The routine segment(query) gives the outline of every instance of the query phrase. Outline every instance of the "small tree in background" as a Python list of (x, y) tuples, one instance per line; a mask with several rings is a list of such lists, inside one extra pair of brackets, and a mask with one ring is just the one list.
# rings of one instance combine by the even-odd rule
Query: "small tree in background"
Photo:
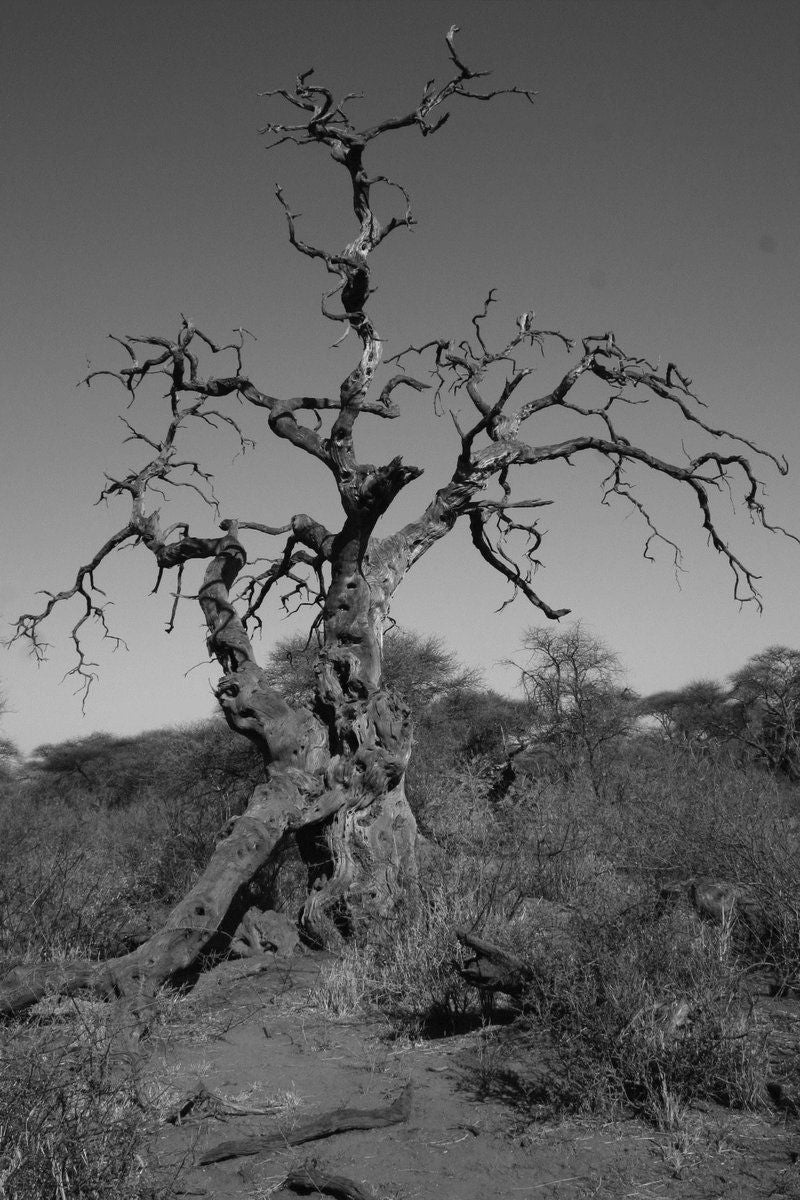
[[(326, 395), (277, 396), (251, 378), (245, 366), (244, 330), (223, 344), (184, 316), (176, 333), (116, 336), (123, 365), (88, 375), (87, 384), (108, 377), (124, 392), (128, 439), (142, 454), (138, 466), (106, 480), (101, 497), (126, 507), (122, 522), (40, 609), (19, 616), (14, 637), (43, 657), (45, 624), (55, 609), (75, 604), (73, 678), (87, 691), (96, 676), (83, 637), (92, 624), (116, 644), (98, 578), (109, 557), (122, 547), (135, 547), (174, 581), (169, 630), (195, 561), (207, 564), (194, 589), (207, 626), (207, 647), (222, 670), (215, 693), (229, 726), (254, 744), (263, 760), (263, 779), (229, 836), (219, 843), (203, 873), (155, 936), (135, 952), (104, 964), (77, 963), (57, 971), (60, 989), (146, 995), (227, 943), (247, 904), (247, 884), (279, 851), (286, 838), (295, 838), (309, 870), (309, 889), (301, 920), (310, 937), (388, 912), (415, 869), (416, 824), (404, 790), (412, 743), (411, 710), (384, 677), (384, 639), (393, 595), (411, 568), (461, 521), (466, 524), (477, 555), (548, 619), (557, 620), (569, 611), (549, 604), (532, 586), (543, 537), (534, 514), (551, 500), (515, 490), (538, 481), (542, 464), (600, 461), (606, 466), (603, 500), (618, 499), (644, 520), (647, 553), (658, 538), (678, 557), (677, 545), (661, 533), (634, 487), (649, 475), (673, 483), (696, 502), (701, 528), (731, 570), (736, 599), (758, 603), (756, 577), (727, 542), (714, 517), (715, 498), (738, 491), (751, 518), (768, 529), (761, 484), (751, 457), (785, 473), (785, 461), (706, 422), (688, 376), (675, 365), (624, 351), (613, 331), (578, 338), (537, 326), (533, 310), (519, 314), (504, 338), (491, 339), (487, 319), (496, 294), (491, 289), (466, 330), (453, 339), (434, 330), (424, 343), (395, 355), (390, 373), (380, 376), (385, 341), (370, 313), (373, 256), (387, 239), (415, 223), (407, 191), (366, 161), (401, 131), (438, 132), (459, 105), (510, 96), (532, 102), (534, 93), (516, 86), (487, 90), (456, 49), (454, 26), (446, 36), (450, 73), (443, 83), (430, 80), (408, 110), (360, 128), (351, 116), (352, 95), (339, 98), (306, 71), (291, 86), (265, 94), (286, 104), (288, 117), (265, 125), (272, 145), (287, 143), (324, 153), (349, 182), (354, 238), (342, 248), (325, 248), (303, 238), (289, 200), (277, 189), (292, 246), (333, 278), (323, 313), (358, 345), (357, 361)], [(207, 470), (184, 447), (189, 437), (222, 426), (248, 452), (253, 446), (232, 414), (234, 399), (264, 416), (263, 435), (333, 479), (342, 509), (325, 524), (308, 512), (287, 513), (283, 495), (266, 489), (257, 513), (232, 511), (218, 499)], [(430, 386), (405, 372), (408, 362), (419, 363), (440, 402), (453, 392), (464, 400), (467, 415), (457, 419), (453, 458), (412, 519), (379, 538), (374, 528), (422, 471), (404, 463), (391, 436), (378, 463), (361, 457), (356, 436), (364, 420), (393, 421), (405, 416), (397, 397)], [(309, 704), (289, 703), (256, 658), (250, 633), (262, 623), (265, 603), (282, 584), (315, 606), (321, 641)], [(665, 410), (704, 441), (702, 450), (674, 461), (631, 439), (624, 417), (635, 402), (640, 429), (645, 404)], [(53, 984), (53, 972), (30, 968), (6, 979), (0, 995), (5, 1010), (24, 1009)], [(550, 346), (572, 356), (542, 393), (528, 391), (533, 365)], [(191, 533), (187, 513), (174, 505), (187, 490), (206, 499), (218, 532)], [(142, 428), (130, 408), (149, 387), (161, 397), (167, 388), (162, 429)], [(600, 745), (588, 681), (576, 725), (588, 751)], [(247, 569), (248, 545), (283, 538), (281, 549)], [(394, 215), (380, 220), (373, 199), (379, 187), (401, 198)], [(464, 604), (465, 581), (446, 579), (454, 603)], [(562, 436), (549, 441), (557, 417), (563, 418)]]
[(772, 770), (781, 772), (794, 782), (800, 779), (800, 652), (784, 646), (772, 646), (753, 656), (737, 671), (731, 675), (729, 688), (713, 680), (697, 680), (680, 689), (653, 694), (642, 701), (641, 712), (655, 718), (668, 740), (697, 749), (726, 748), (737, 756), (763, 762)]
[(697, 748), (720, 746), (729, 743), (738, 736), (743, 724), (740, 704), (732, 703), (729, 690), (715, 680), (696, 680), (677, 690), (659, 692), (643, 699), (639, 708), (643, 715), (652, 716), (665, 736), (672, 742)]
[(520, 681), (529, 704), (535, 744), (550, 748), (563, 770), (570, 772), (583, 762), (596, 793), (600, 787), (610, 752), (631, 732), (637, 718), (638, 698), (622, 684), (624, 672), (616, 654), (577, 622), (564, 629), (530, 628), (525, 635), (522, 645), (528, 656), (527, 664), (520, 669)]
[[(0, 735), (0, 787), (8, 783), (13, 779), (20, 757), (19, 750), (13, 741)], [(0, 720), (8, 710), (8, 703), (4, 694), (0, 689)]]
[(731, 700), (741, 711), (741, 727), (738, 737), (774, 770), (779, 770), (795, 783), (800, 777), (800, 652), (783, 646), (773, 646), (751, 657), (744, 666), (731, 677), (732, 683)]
[[(455, 655), (446, 649), (441, 639), (394, 626), (385, 636), (383, 647), (383, 673), (386, 684), (394, 690), (417, 716), (432, 703), (453, 693), (476, 687), (481, 679), (479, 673), (458, 663)], [(279, 641), (270, 653), (265, 672), (272, 685), (291, 703), (312, 703), (316, 686), (316, 667), (321, 647), (317, 639), (297, 635)]]

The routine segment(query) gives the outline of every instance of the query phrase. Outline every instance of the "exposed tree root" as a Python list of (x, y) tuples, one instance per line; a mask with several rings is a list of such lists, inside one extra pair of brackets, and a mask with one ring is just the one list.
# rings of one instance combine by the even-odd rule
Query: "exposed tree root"
[(495, 945), (485, 941), (465, 930), (455, 930), (459, 942), (473, 951), (475, 955), (460, 972), (465, 980), (485, 993), (501, 992), (515, 999), (519, 999), (533, 976), (533, 970), (529, 964)]
[(374, 1200), (371, 1196), (359, 1187), (354, 1181), (342, 1176), (332, 1174), (312, 1161), (289, 1173), (282, 1186), (284, 1190), (300, 1194), (322, 1193), (334, 1197), (334, 1200)]

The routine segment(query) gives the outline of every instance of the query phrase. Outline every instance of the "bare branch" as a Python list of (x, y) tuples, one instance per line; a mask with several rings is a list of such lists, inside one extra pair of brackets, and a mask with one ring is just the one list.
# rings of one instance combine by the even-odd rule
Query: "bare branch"
[(323, 439), (315, 432), (300, 424), (296, 419), (295, 412), (304, 407), (299, 398), (273, 403), (269, 418), (269, 426), (279, 437), (286, 438), (294, 445), (312, 455), (327, 465), (331, 464), (330, 453)]
[[(665, 368), (623, 352), (613, 331), (582, 338), (580, 356), (549, 391), (511, 407), (552, 341), (572, 353), (576, 342), (559, 330), (536, 328), (533, 308), (518, 315), (509, 337), (492, 337), (489, 318), (498, 298), (492, 287), (471, 319), (467, 338), (435, 338), (404, 350), (387, 361), (402, 364), (408, 354), (430, 354), (432, 385), (400, 373), (391, 376), (377, 396), (373, 391), (384, 346), (370, 314), (371, 254), (393, 230), (414, 225), (410, 193), (386, 174), (369, 174), (363, 159), (372, 142), (397, 129), (418, 129), (425, 137), (440, 130), (459, 98), (486, 101), (508, 94), (534, 101), (534, 92), (515, 86), (488, 90), (475, 84), (489, 73), (469, 67), (456, 46), (457, 25), (447, 32), (448, 78), (427, 81), (417, 102), (400, 114), (361, 128), (349, 117), (354, 92), (339, 99), (307, 70), (297, 76), (294, 85), (261, 94), (286, 101), (292, 111), (288, 123), (269, 122), (264, 130), (279, 142), (322, 146), (348, 174), (357, 229), (351, 242), (331, 252), (299, 237), (298, 218), (278, 186), (274, 192), (285, 216), (290, 244), (301, 254), (320, 261), (338, 285), (321, 299), (323, 313), (359, 341), (358, 359), (333, 396), (277, 397), (259, 388), (244, 371), (244, 344), (249, 332), (240, 326), (229, 340), (217, 342), (184, 315), (175, 339), (149, 333), (112, 337), (127, 358), (120, 369), (90, 371), (85, 384), (107, 375), (124, 387), (129, 408), (145, 380), (167, 381), (166, 429), (162, 438), (142, 432), (123, 416), (128, 441), (148, 449), (150, 460), (117, 478), (107, 475), (100, 499), (128, 498), (132, 509), (124, 540), (141, 543), (154, 555), (159, 573), (177, 567), (178, 575), (168, 626), (171, 630), (183, 591), (183, 568), (191, 558), (211, 559), (200, 597), (211, 633), (209, 644), (227, 670), (250, 660), (245, 624), (260, 624), (259, 609), (280, 580), (294, 585), (282, 603), (322, 604), (326, 590), (322, 569), (347, 542), (363, 581), (364, 562), (381, 560), (388, 570), (387, 597), (410, 566), (463, 516), (469, 519), (473, 542), (482, 557), (545, 614), (556, 620), (568, 610), (551, 608), (530, 586), (542, 533), (510, 514), (548, 504), (550, 500), (513, 500), (509, 468), (532, 468), (543, 462), (571, 462), (586, 451), (599, 454), (609, 463), (601, 501), (622, 498), (645, 523), (644, 556), (649, 559), (658, 541), (670, 548), (676, 572), (681, 569), (680, 548), (659, 526), (625, 473), (634, 466), (666, 476), (695, 495), (708, 541), (726, 559), (734, 575), (734, 596), (759, 602), (756, 576), (736, 555), (718, 530), (710, 500), (739, 482), (750, 517), (769, 531), (795, 537), (766, 519), (762, 485), (747, 457), (711, 446), (675, 464), (630, 441), (622, 419), (633, 405), (662, 401), (685, 423), (714, 441), (727, 438), (786, 473), (786, 459), (703, 419), (690, 377), (670, 360)], [(158, 508), (146, 508), (152, 497), (187, 488), (220, 514), (213, 479), (196, 458), (181, 457), (178, 446), (193, 420), (210, 429), (231, 428), (243, 453), (254, 444), (221, 402), (228, 395), (265, 412), (271, 432), (321, 461), (334, 476), (347, 521), (336, 535), (301, 513), (285, 526), (224, 522), (225, 538), (196, 538), (182, 521), (161, 533)], [(391, 419), (401, 416), (393, 394), (403, 384), (419, 392), (433, 387), (434, 407), (441, 410), (445, 396), (464, 394), (469, 401), (471, 425), (451, 413), (460, 440), (454, 470), (417, 519), (381, 542), (371, 538), (376, 522), (404, 485), (421, 473), (395, 457), (383, 465), (360, 462), (355, 443), (355, 425), (363, 412)], [(88, 567), (71, 588), (52, 597), (43, 612), (19, 617), (15, 637), (27, 637), (36, 653), (40, 626), (54, 606), (80, 593), (86, 608), (72, 635), (80, 657), (80, 632), (89, 616), (105, 625), (104, 608)], [(569, 415), (569, 433), (578, 418), (580, 434), (544, 445), (520, 441), (520, 429), (540, 412), (561, 408)], [(273, 536), (289, 534), (280, 556), (246, 575), (238, 528)], [(401, 194), (402, 202), (387, 220), (377, 218), (372, 190), (381, 184)], [(612, 394), (585, 404), (576, 399), (578, 385), (589, 379)], [(229, 355), (228, 374), (202, 374), (209, 356)], [(236, 577), (245, 609), (242, 623), (229, 596)], [(527, 543), (519, 565), (510, 544), (521, 535)], [(500, 498), (480, 495), (496, 480)], [(327, 437), (321, 416), (328, 411), (334, 415)], [(77, 663), (88, 675), (92, 665), (82, 656)]]
[[(618, 494), (641, 516), (649, 530), (642, 553), (649, 559), (655, 540), (671, 548), (676, 575), (682, 569), (679, 546), (658, 528), (645, 504), (631, 493), (631, 485), (623, 476), (623, 465), (634, 463), (673, 479), (693, 492), (701, 511), (702, 525), (713, 548), (726, 559), (734, 576), (734, 597), (760, 605), (757, 575), (742, 562), (719, 532), (710, 503), (710, 489), (730, 488), (738, 474), (744, 483), (743, 500), (754, 521), (779, 534), (787, 531), (766, 521), (761, 484), (747, 456), (710, 449), (680, 465), (658, 457), (629, 441), (610, 414), (614, 405), (666, 399), (684, 419), (715, 439), (730, 438), (772, 463), (783, 474), (787, 462), (749, 439), (703, 421), (689, 405), (699, 402), (690, 389), (691, 380), (671, 362), (663, 373), (645, 359), (629, 356), (621, 350), (613, 332), (583, 339), (583, 354), (551, 391), (520, 406), (515, 414), (505, 415), (506, 403), (531, 371), (516, 364), (513, 357), (523, 345), (543, 350), (545, 338), (554, 337), (570, 350), (574, 341), (557, 331), (536, 331), (533, 326), (533, 313), (525, 313), (517, 320), (517, 332), (499, 352), (490, 347), (484, 331), (485, 317), (496, 296), (490, 292), (481, 310), (472, 317), (475, 344), (434, 339), (418, 347), (412, 345), (392, 358), (400, 363), (407, 354), (433, 352), (437, 397), (448, 384), (452, 392), (464, 387), (481, 418), (465, 432), (453, 412), (461, 447), (451, 482), (439, 492), (424, 514), (397, 535), (413, 545), (408, 564), (414, 561), (465, 512), (492, 511), (473, 497), (495, 475), (503, 488), (504, 498), (494, 510), (504, 509), (511, 503), (508, 468), (561, 459), (570, 464), (577, 455), (591, 449), (609, 459), (612, 467), (604, 485), (603, 502)], [(521, 425), (539, 412), (557, 407), (602, 424), (604, 436), (582, 435), (548, 446), (531, 446), (518, 440)], [(592, 376), (615, 387), (614, 393), (599, 406), (585, 407), (566, 399), (580, 380)], [(507, 360), (513, 365), (494, 400), (485, 395), (489, 367)], [(478, 545), (495, 559), (503, 557), (502, 545), (487, 548), (485, 534), (477, 535), (476, 518), (472, 519)], [(478, 437), (485, 433), (495, 448), (478, 449)], [(646, 394), (633, 398), (624, 388)]]
[[(386, 410), (387, 415), (391, 412), (399, 416), (399, 411), (392, 402), (391, 395), (395, 388), (401, 385), (407, 386), (417, 391), (429, 390), (430, 386), (404, 374), (398, 374), (391, 377), (382, 389), (377, 403)], [(364, 405), (361, 410), (364, 411)]]
[[(465, 339), (456, 346), (452, 340), (436, 339), (417, 347), (411, 345), (388, 360), (400, 363), (409, 352), (419, 355), (435, 347), (433, 376), (438, 380), (435, 398), (440, 403), (444, 387), (455, 393), (463, 387), (483, 419), (467, 435), (471, 442), (477, 434), (486, 430), (492, 438), (515, 434), (525, 417), (554, 401), (551, 397), (524, 408), (512, 418), (500, 418), (510, 397), (531, 372), (533, 367), (518, 367), (515, 356), (519, 348), (536, 346), (543, 354), (545, 338), (556, 338), (570, 350), (574, 342), (558, 331), (535, 329), (533, 325), (534, 312), (525, 312), (517, 319), (517, 333), (498, 350), (490, 350), (482, 327), (490, 306), (497, 301), (495, 289), (491, 289), (481, 309), (472, 319), (478, 350)], [(494, 403), (485, 399), (479, 387), (493, 365), (508, 362), (513, 372), (506, 379), (499, 397)]]
[[(259, 632), (263, 626), (258, 612), (271, 589), (282, 580), (291, 580), (296, 585), (292, 592), (286, 594), (282, 599), (283, 606), (288, 612), (290, 598), (295, 595), (308, 597), (301, 603), (310, 603), (320, 606), (324, 603), (325, 589), (322, 573), (323, 556), (319, 554), (313, 556), (304, 551), (295, 550), (297, 540), (294, 535), (288, 539), (281, 557), (272, 561), (265, 571), (247, 577), (242, 594), (247, 606), (242, 618), (245, 627), (252, 620)], [(297, 575), (295, 569), (300, 566), (310, 566), (315, 574), (315, 587), (311, 586), (308, 580)]]
[(133, 440), (140, 440), (144, 442), (154, 450), (159, 451), (161, 447), (155, 442), (145, 435), (135, 429), (123, 416), (119, 415), (119, 419), (130, 431), (130, 436), (122, 440), (126, 442)]
[(489, 100), (497, 96), (518, 94), (533, 102), (535, 92), (515, 87), (497, 89), (488, 93), (473, 93), (465, 86), (471, 80), (485, 77), (489, 72), (471, 70), (459, 57), (455, 49), (454, 39), (459, 27), (453, 25), (446, 35), (448, 54), (457, 72), (438, 88), (433, 80), (427, 83), (416, 106), (400, 116), (388, 118), (359, 132), (346, 115), (346, 105), (351, 99), (360, 98), (360, 93), (351, 93), (336, 104), (329, 89), (309, 85), (307, 81), (313, 72), (308, 71), (297, 77), (294, 90), (282, 88), (259, 93), (266, 98), (280, 96), (294, 107), (309, 114), (309, 120), (295, 124), (269, 122), (260, 132), (280, 135), (278, 141), (291, 140), (300, 145), (318, 141), (329, 146), (333, 156), (342, 162), (348, 152), (362, 149), (365, 144), (392, 130), (416, 127), (426, 136), (439, 130), (449, 117), (448, 111), (431, 123), (431, 114), (453, 97)]
[(297, 237), (295, 222), (299, 214), (291, 212), (280, 185), (276, 185), (274, 190), (276, 198), (283, 208), (286, 217), (290, 244), (301, 253), (309, 257), (319, 259), (324, 262), (327, 269), (332, 273), (342, 276), (345, 262), (340, 256), (328, 253), (303, 241)]
[[(504, 554), (500, 555), (491, 545), (486, 535), (484, 519), (480, 509), (473, 509), (469, 514), (470, 531), (473, 543), (481, 556), (487, 563), (512, 583), (514, 591), (510, 599), (513, 600), (517, 590), (521, 591), (532, 604), (543, 612), (549, 619), (557, 620), (569, 613), (569, 609), (553, 609), (530, 587), (531, 571), (527, 570), (524, 576), (517, 566)], [(511, 600), (506, 600), (500, 609), (505, 607)]]
[[(568, 462), (577, 454), (587, 450), (594, 450), (611, 458), (640, 463), (652, 470), (666, 475), (685, 484), (694, 492), (702, 513), (702, 524), (714, 549), (726, 559), (734, 576), (734, 597), (741, 602), (753, 602), (761, 609), (761, 598), (756, 584), (759, 576), (749, 569), (731, 549), (719, 533), (712, 517), (708, 486), (718, 487), (721, 478), (727, 480), (730, 467), (737, 467), (744, 477), (746, 488), (744, 501), (748, 509), (759, 519), (763, 506), (757, 498), (759, 483), (748, 460), (740, 455), (723, 456), (714, 452), (708, 452), (691, 461), (687, 467), (680, 467), (661, 459), (640, 448), (621, 441), (613, 442), (591, 436), (583, 436), (550, 446), (531, 448), (518, 443), (517, 462), (530, 464), (561, 459)], [(702, 474), (702, 467), (714, 462), (720, 473), (719, 478)]]
[(46, 605), (39, 612), (21, 614), (14, 623), (14, 632), (4, 643), (7, 647), (18, 641), (27, 641), (32, 656), (39, 662), (46, 660), (49, 645), (41, 637), (41, 627), (57, 607), (68, 602), (76, 596), (81, 598), (83, 611), (69, 632), (75, 650), (76, 662), (64, 677), (75, 676), (79, 681), (79, 689), (84, 707), (92, 684), (96, 677), (95, 664), (87, 659), (82, 640), (84, 627), (93, 620), (100, 626), (103, 639), (110, 641), (115, 649), (126, 644), (121, 638), (111, 633), (105, 615), (109, 602), (104, 599), (105, 595), (95, 584), (94, 572), (114, 551), (137, 539), (138, 531), (133, 524), (128, 524), (111, 536), (86, 564), (79, 567), (72, 585), (57, 593), (45, 591), (41, 594), (48, 597)]
[(696, 425), (715, 438), (727, 438), (740, 443), (761, 456), (771, 460), (783, 476), (788, 472), (788, 463), (784, 456), (779, 457), (748, 439), (724, 428), (713, 428), (693, 412), (686, 401), (690, 399), (699, 403), (696, 396), (690, 390), (691, 380), (679, 371), (675, 364), (669, 363), (665, 375), (660, 375), (657, 368), (644, 359), (634, 358), (624, 354), (616, 342), (612, 332), (599, 339), (584, 339), (584, 346), (596, 341), (601, 342), (590, 353), (590, 368), (599, 378), (620, 388), (630, 385), (634, 387), (643, 385), (651, 392), (675, 405), (680, 411), (685, 420)]
[(683, 571), (681, 549), (675, 542), (659, 530), (645, 505), (632, 494), (631, 485), (622, 478), (622, 461), (618, 459), (613, 465), (612, 470), (603, 482), (603, 490), (602, 503), (608, 505), (612, 496), (618, 496), (639, 513), (649, 531), (643, 547), (642, 556), (650, 562), (656, 562), (650, 550), (654, 541), (660, 541), (671, 548), (673, 556), (673, 564), (676, 583), (680, 586), (679, 574)]
[(289, 531), (292, 527), (291, 523), (281, 526), (274, 527), (255, 522), (239, 521), (238, 524), (240, 529), (245, 529), (252, 530), (266, 534), (270, 536), (276, 536)]

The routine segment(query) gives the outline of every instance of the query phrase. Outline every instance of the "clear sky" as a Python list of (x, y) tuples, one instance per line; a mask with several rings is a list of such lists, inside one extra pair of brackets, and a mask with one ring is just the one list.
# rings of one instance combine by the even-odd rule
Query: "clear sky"
[[(256, 92), (285, 85), (310, 65), (337, 91), (365, 91), (364, 118), (410, 108), (426, 80), (449, 67), (442, 35), (455, 22), (466, 62), (495, 69), (494, 81), (536, 88), (535, 107), (514, 99), (458, 107), (435, 139), (404, 132), (378, 144), (369, 165), (410, 188), (419, 226), (391, 238), (373, 258), (374, 312), (390, 353), (429, 336), (462, 336), (490, 286), (498, 289), (497, 336), (524, 310), (536, 309), (536, 324), (579, 336), (612, 330), (628, 352), (681, 364), (710, 406), (710, 419), (787, 454), (795, 471), (781, 480), (766, 465), (775, 520), (800, 530), (800, 431), (796, 356), (800, 323), (800, 6), (771, 0), (458, 0), (399, 4), (375, 0), (132, 0), (6, 0), (2, 15), (3, 163), (6, 182), (0, 201), (4, 303), (1, 384), (3, 542), (0, 610), (4, 623), (37, 604), (36, 589), (60, 590), (126, 516), (124, 505), (94, 507), (104, 474), (138, 462), (136, 447), (121, 446), (123, 398), (112, 383), (75, 390), (88, 366), (120, 365), (108, 333), (176, 332), (182, 311), (215, 337), (243, 324), (259, 337), (247, 364), (254, 381), (272, 393), (334, 392), (353, 362), (353, 344), (330, 350), (331, 328), (318, 309), (328, 277), (289, 248), (272, 187), (279, 180), (308, 237), (334, 248), (353, 233), (343, 173), (319, 150), (286, 147), (266, 153), (257, 128), (282, 110)], [(623, 507), (600, 507), (601, 464), (578, 461), (518, 482), (518, 495), (553, 496), (536, 587), (554, 606), (567, 606), (620, 654), (634, 687), (647, 692), (729, 673), (769, 643), (799, 644), (800, 546), (754, 531), (743, 512), (721, 524), (762, 578), (764, 614), (733, 602), (727, 566), (705, 546), (695, 503), (656, 483), (649, 493), (663, 529), (684, 545), (686, 571), (677, 587), (668, 552), (642, 560), (642, 527)], [(102, 674), (83, 714), (67, 680), (69, 614), (51, 623), (52, 660), (38, 670), (19, 646), (2, 655), (0, 679), (11, 707), (3, 728), (23, 749), (100, 729), (122, 733), (206, 716), (213, 710), (199, 609), (187, 602), (174, 635), (163, 635), (169, 596), (151, 596), (153, 559), (142, 549), (125, 551), (97, 578), (115, 604), (109, 615), (129, 651), (93, 646)], [(458, 531), (417, 565), (398, 594), (393, 612), (399, 623), (439, 635), (496, 687), (507, 688), (522, 631), (539, 616), (521, 599), (497, 615), (507, 591)], [(230, 466), (236, 445), (224, 435), (193, 446), (216, 471), (225, 513), (277, 525), (299, 510), (331, 521), (336, 498), (322, 468), (267, 434), (256, 452)], [(455, 432), (422, 395), (408, 394), (403, 422), (377, 422), (365, 435), (365, 457), (403, 456), (425, 468), (384, 529), (419, 511), (453, 468)], [(680, 453), (680, 432), (658, 411), (651, 413), (651, 446)], [(536, 394), (555, 384), (569, 362), (554, 347), (531, 380)], [(296, 628), (271, 609), (261, 649)], [(170, 520), (191, 509), (193, 532), (211, 535), (212, 517), (184, 504)], [(143, 403), (134, 413), (144, 430), (159, 431), (157, 405)], [(631, 429), (640, 438), (648, 422), (637, 412)], [(257, 414), (244, 415), (250, 432), (259, 433)]]

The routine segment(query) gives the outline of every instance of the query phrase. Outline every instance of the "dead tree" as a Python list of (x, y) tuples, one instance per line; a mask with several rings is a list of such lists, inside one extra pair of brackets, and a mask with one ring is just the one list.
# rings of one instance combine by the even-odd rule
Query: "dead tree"
[[(414, 224), (404, 187), (367, 170), (367, 153), (402, 130), (437, 133), (460, 102), (510, 96), (533, 102), (533, 93), (517, 86), (486, 90), (455, 48), (455, 26), (445, 37), (450, 64), (446, 82), (429, 81), (411, 109), (360, 130), (350, 118), (352, 95), (338, 99), (307, 70), (292, 87), (264, 94), (289, 105), (291, 122), (267, 124), (270, 142), (325, 149), (349, 178), (357, 234), (343, 250), (322, 249), (303, 239), (287, 198), (277, 189), (293, 248), (322, 265), (336, 283), (323, 300), (323, 312), (360, 343), (359, 358), (334, 395), (281, 397), (261, 389), (244, 368), (245, 330), (221, 345), (184, 316), (176, 338), (152, 335), (113, 337), (126, 357), (120, 369), (91, 372), (87, 385), (107, 376), (122, 387), (130, 410), (144, 385), (167, 383), (164, 434), (152, 437), (123, 417), (131, 441), (147, 461), (120, 477), (108, 477), (101, 498), (128, 503), (125, 521), (39, 610), (19, 616), (12, 640), (26, 641), (38, 658), (45, 654), (43, 629), (53, 611), (73, 603), (80, 609), (71, 634), (76, 658), (72, 673), (85, 691), (96, 675), (86, 651), (85, 632), (94, 622), (113, 639), (97, 574), (116, 549), (138, 546), (153, 556), (159, 577), (172, 572), (176, 581), (169, 630), (193, 560), (207, 562), (197, 595), (208, 630), (207, 647), (222, 669), (215, 693), (229, 726), (256, 744), (264, 759), (264, 780), (192, 889), (170, 914), (163, 928), (134, 952), (111, 961), (19, 969), (0, 984), (0, 1006), (7, 1012), (23, 1009), (49, 989), (146, 995), (164, 981), (179, 979), (232, 933), (247, 904), (246, 885), (289, 837), (296, 839), (309, 870), (308, 896), (300, 920), (313, 935), (336, 924), (345, 932), (356, 916), (385, 914), (415, 870), (415, 822), (403, 788), (411, 747), (411, 714), (382, 681), (382, 637), (394, 591), (417, 561), (463, 519), (479, 556), (546, 617), (556, 620), (569, 611), (547, 603), (531, 585), (543, 533), (526, 513), (552, 502), (512, 494), (512, 476), (533, 478), (538, 464), (600, 456), (608, 465), (604, 498), (620, 497), (639, 513), (646, 527), (645, 555), (658, 537), (668, 542), (633, 489), (630, 471), (664, 475), (695, 497), (707, 539), (731, 568), (736, 599), (758, 602), (757, 579), (719, 532), (712, 510), (713, 496), (739, 487), (750, 516), (768, 529), (760, 482), (746, 451), (785, 473), (786, 462), (704, 421), (689, 379), (672, 363), (663, 369), (622, 350), (612, 332), (575, 341), (558, 331), (537, 329), (532, 311), (523, 313), (501, 345), (492, 346), (486, 319), (495, 292), (491, 291), (461, 341), (437, 337), (394, 356), (394, 368), (379, 380), (383, 343), (370, 314), (372, 257), (387, 237)], [(187, 433), (201, 425), (230, 428), (245, 450), (249, 442), (227, 405), (234, 399), (263, 412), (265, 429), (334, 477), (343, 515), (333, 529), (307, 513), (280, 514), (275, 525), (229, 513), (209, 536), (194, 536), (184, 520), (162, 528), (158, 504), (166, 487), (194, 489), (222, 516), (209, 473), (181, 451)], [(382, 539), (374, 535), (376, 522), (421, 471), (391, 454), (379, 465), (361, 461), (354, 438), (359, 420), (399, 420), (403, 389), (461, 393), (473, 417), (457, 434), (453, 466), (414, 519)], [(318, 605), (319, 651), (313, 704), (294, 708), (269, 684), (250, 644), (267, 596), (284, 583)], [(617, 419), (629, 403), (665, 405), (708, 439), (708, 450), (672, 463), (627, 439)], [(577, 355), (549, 392), (522, 399), (535, 356), (550, 344)], [(546, 445), (533, 440), (537, 417), (554, 409), (582, 422), (585, 431)], [(248, 571), (245, 544), (262, 537), (285, 539), (267, 567)], [(381, 222), (372, 204), (377, 186), (389, 186), (403, 198), (397, 215)], [(429, 384), (404, 373), (410, 359), (430, 369)], [(601, 397), (592, 405), (574, 398), (589, 380)], [(225, 363), (228, 373), (205, 373), (202, 357)], [(272, 521), (282, 496), (266, 495), (264, 504)]]

